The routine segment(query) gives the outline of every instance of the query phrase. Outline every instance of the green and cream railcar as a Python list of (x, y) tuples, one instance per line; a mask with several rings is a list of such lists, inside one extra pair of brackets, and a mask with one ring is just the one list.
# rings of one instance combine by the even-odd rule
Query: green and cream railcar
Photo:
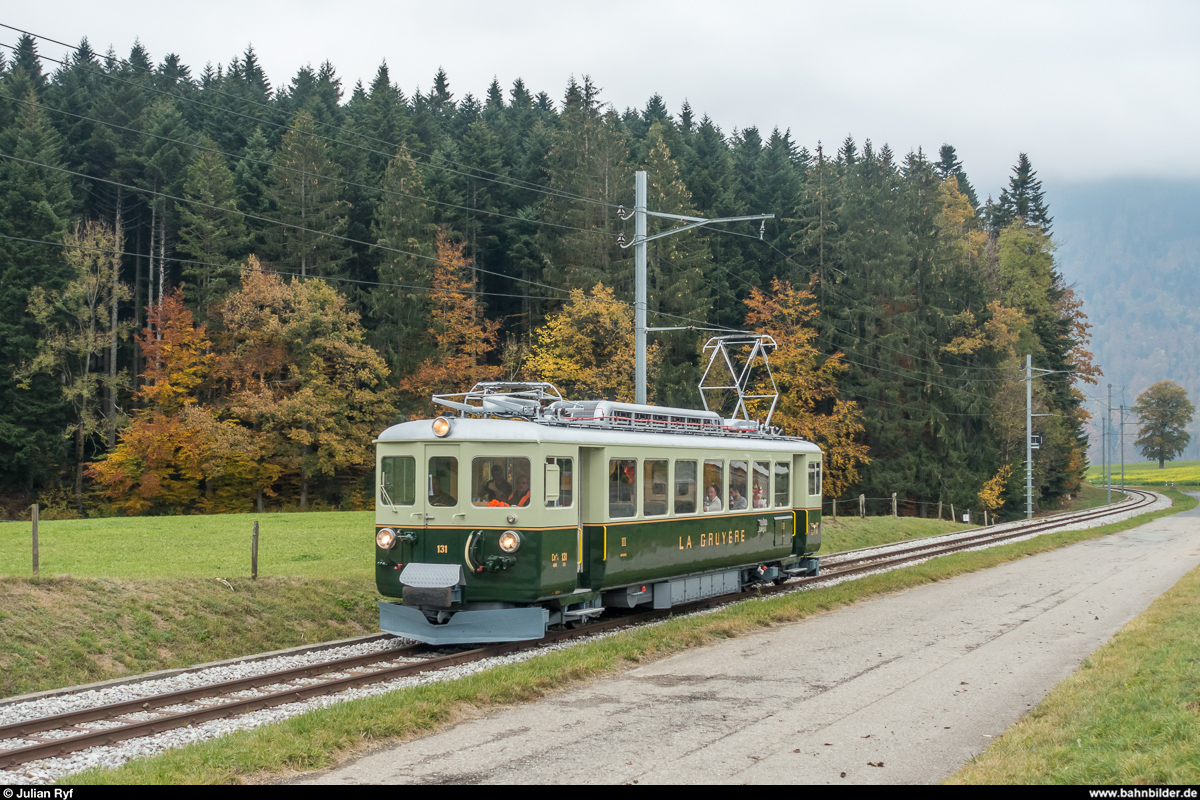
[(557, 403), (527, 419), (459, 417), (407, 422), (388, 429), (377, 440), (376, 576), (379, 593), (404, 603), (381, 602), (382, 630), (434, 644), (537, 639), (549, 626), (579, 623), (609, 607), (669, 607), (687, 601), (739, 591), (750, 585), (816, 573), (820, 536), (821, 451), (813, 443), (766, 432), (705, 412), (617, 403)]

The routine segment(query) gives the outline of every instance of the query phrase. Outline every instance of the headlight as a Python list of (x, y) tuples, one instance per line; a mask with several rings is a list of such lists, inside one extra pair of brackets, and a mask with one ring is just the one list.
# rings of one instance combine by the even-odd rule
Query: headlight
[(521, 537), (517, 532), (509, 530), (502, 533), (498, 540), (499, 547), (505, 552), (510, 553), (516, 552), (519, 548), (521, 543)]
[(435, 436), (442, 438), (446, 437), (450, 433), (451, 427), (450, 421), (444, 417), (439, 417), (434, 420), (432, 425)]
[(396, 535), (395, 531), (389, 528), (382, 528), (377, 532), (376, 539), (376, 545), (382, 549), (388, 550), (392, 548), (396, 541)]

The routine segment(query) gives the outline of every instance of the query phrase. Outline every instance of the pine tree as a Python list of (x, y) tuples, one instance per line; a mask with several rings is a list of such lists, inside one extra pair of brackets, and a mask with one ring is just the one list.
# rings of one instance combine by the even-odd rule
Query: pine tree
[(271, 251), (286, 268), (299, 271), (301, 276), (338, 276), (349, 253), (343, 241), (323, 234), (344, 235), (347, 209), (341, 198), (341, 185), (334, 180), (338, 171), (328, 151), (328, 142), (315, 136), (313, 118), (303, 110), (294, 120), (292, 128), (284, 137), (271, 169), (269, 195), (276, 217), (285, 224), (266, 230), (266, 238)]
[(1021, 153), (1013, 171), (1008, 188), (1002, 190), (999, 200), (992, 212), (990, 223), (993, 231), (1001, 231), (1018, 219), (1026, 224), (1039, 226), (1045, 234), (1050, 232), (1052, 220), (1045, 203), (1041, 181), (1036, 179), (1036, 175), (1026, 154)]
[(36, 242), (60, 243), (67, 230), (73, 204), (67, 175), (51, 168), (59, 166), (64, 146), (30, 91), (13, 124), (0, 134), (0, 151), (15, 157), (0, 159), (0, 233), (9, 238), (0, 238), (0, 363), (6, 367), (0, 371), (0, 477), (10, 485), (24, 484), (30, 488), (52, 476), (65, 447), (60, 434), (66, 414), (59, 381), (42, 373), (32, 377), (26, 386), (18, 386), (14, 372), (35, 358), (41, 330), (27, 312), (31, 291), (36, 285), (51, 293), (61, 292), (70, 280), (71, 270), (62, 250)]
[(939, 150), (939, 159), (934, 165), (935, 170), (943, 181), (952, 176), (956, 178), (958, 190), (965, 196), (973, 209), (979, 209), (978, 199), (953, 146), (944, 143)]
[[(604, 114), (599, 101), (599, 90), (586, 75), (582, 85), (572, 80), (568, 86), (558, 129), (553, 135), (553, 145), (545, 160), (550, 187), (561, 194), (544, 196), (540, 216), (548, 222), (574, 229), (565, 231), (543, 227), (539, 234), (540, 248), (546, 260), (544, 282), (564, 288), (587, 288), (606, 280), (619, 295), (632, 287), (631, 271), (615, 268), (615, 263), (624, 257), (609, 233), (618, 225), (614, 204), (631, 202), (634, 182), (625, 138), (619, 130), (614, 113)], [(631, 276), (614, 280), (613, 272)]]
[(406, 149), (402, 148), (387, 168), (381, 187), (383, 191), (375, 212), (372, 234), (380, 247), (378, 275), (381, 285), (370, 290), (367, 305), (375, 322), (375, 328), (370, 334), (370, 340), (397, 376), (411, 374), (427, 348), (421, 346), (429, 323), (430, 296), (422, 287), (430, 286), (433, 274), (434, 240), (436, 228), (432, 223), (430, 210), (422, 198), (425, 192), (418, 168)]
[(207, 320), (213, 303), (217, 302), (226, 294), (237, 271), (232, 265), (241, 255), (246, 243), (246, 231), (242, 215), (238, 211), (234, 178), (223, 157), (215, 151), (215, 142), (205, 136), (200, 139), (200, 150), (186, 171), (182, 190), (184, 199), (199, 201), (195, 204), (183, 203), (180, 208), (179, 250), (199, 263), (182, 263), (183, 276), (194, 284), (190, 299), (199, 312), (201, 321)]

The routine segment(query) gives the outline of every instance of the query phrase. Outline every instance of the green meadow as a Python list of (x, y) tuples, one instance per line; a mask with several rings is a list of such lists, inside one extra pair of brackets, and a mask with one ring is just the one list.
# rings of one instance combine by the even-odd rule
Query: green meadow
[[(1200, 461), (1182, 461), (1166, 462), (1163, 469), (1159, 469), (1158, 461), (1151, 462), (1125, 462), (1124, 467), (1124, 481), (1126, 486), (1162, 486), (1171, 484), (1191, 486), (1200, 485)], [(1098, 465), (1091, 465), (1086, 474), (1087, 480), (1099, 484), (1102, 480), (1102, 467)], [(1121, 465), (1119, 461), (1112, 467), (1113, 483), (1119, 485), (1121, 478)]]
[[(40, 575), (131, 579), (249, 577), (251, 573), (251, 544), (254, 521), (260, 522), (258, 573), (259, 577), (305, 577), (360, 581), (374, 586), (374, 511), (346, 512), (327, 512), (135, 517), (47, 521), (39, 522)], [(31, 576), (31, 522), (0, 522), (0, 575)]]

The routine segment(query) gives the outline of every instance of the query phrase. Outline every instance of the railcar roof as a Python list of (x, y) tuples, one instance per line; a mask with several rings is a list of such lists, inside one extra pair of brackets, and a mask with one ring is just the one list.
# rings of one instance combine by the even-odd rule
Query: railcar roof
[(487, 419), (468, 417), (450, 417), (451, 431), (444, 439), (433, 435), (432, 420), (418, 420), (397, 424), (385, 430), (375, 442), (431, 442), (447, 444), (477, 442), (548, 443), (568, 443), (586, 446), (615, 446), (626, 445), (683, 448), (805, 452), (820, 453), (820, 448), (812, 442), (794, 437), (778, 437), (677, 434), (638, 430), (593, 427), (571, 424), (554, 425), (513, 419)]

